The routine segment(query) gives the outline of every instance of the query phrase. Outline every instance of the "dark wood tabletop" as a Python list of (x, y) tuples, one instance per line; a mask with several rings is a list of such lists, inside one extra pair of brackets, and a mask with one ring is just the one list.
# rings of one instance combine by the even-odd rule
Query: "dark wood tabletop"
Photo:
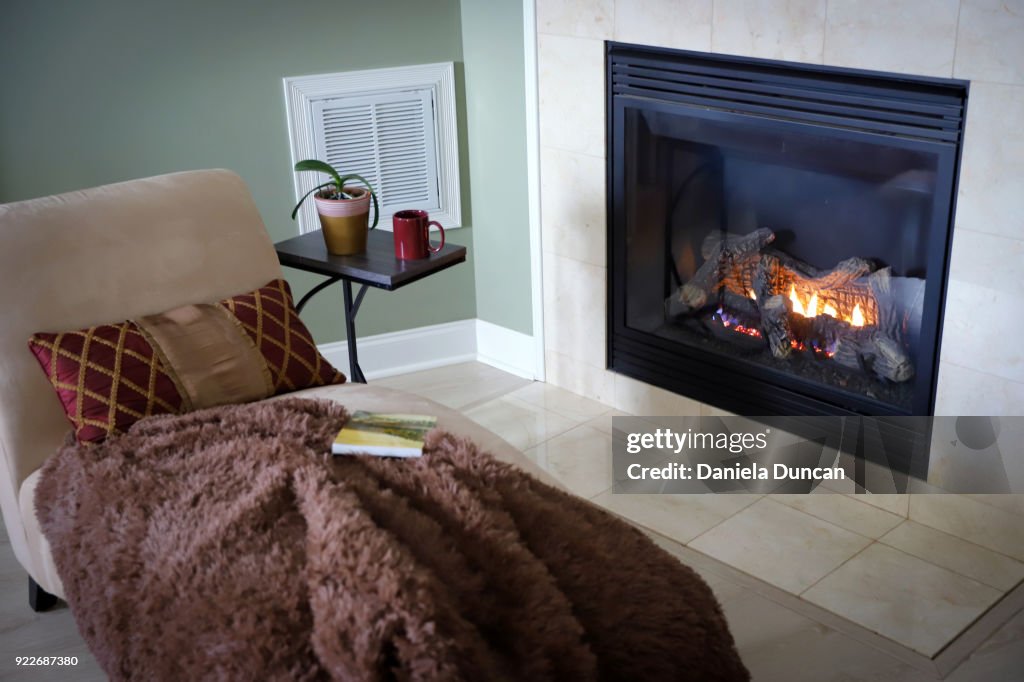
[(327, 252), (321, 232), (318, 230), (274, 244), (281, 265), (335, 277), (339, 276), (350, 281), (387, 290), (393, 290), (466, 260), (466, 247), (447, 242), (440, 252), (418, 260), (400, 260), (395, 257), (391, 231), (375, 230), (369, 232), (366, 253), (344, 256), (332, 255)]

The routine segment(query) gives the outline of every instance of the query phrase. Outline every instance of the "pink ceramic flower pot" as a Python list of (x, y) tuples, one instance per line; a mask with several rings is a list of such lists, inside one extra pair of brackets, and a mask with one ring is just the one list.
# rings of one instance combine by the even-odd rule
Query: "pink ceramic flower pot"
[(348, 255), (365, 252), (368, 233), (368, 220), (371, 195), (365, 188), (346, 186), (344, 191), (354, 198), (337, 200), (322, 198), (317, 192), (314, 196), (326, 246), (329, 253), (337, 255)]

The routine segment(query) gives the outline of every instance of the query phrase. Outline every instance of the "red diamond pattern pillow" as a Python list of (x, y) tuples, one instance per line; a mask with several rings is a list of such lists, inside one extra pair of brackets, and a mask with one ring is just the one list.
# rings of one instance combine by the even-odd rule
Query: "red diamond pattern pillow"
[(72, 332), (35, 334), (30, 341), (30, 348), (49, 378), (80, 441), (89, 442), (101, 440), (111, 433), (125, 431), (133, 423), (146, 416), (181, 412), (184, 402), (168, 371), (150, 343), (134, 322), (127, 321), (117, 325), (102, 325)]
[(278, 279), (253, 292), (224, 300), (220, 303), (237, 318), (264, 358), (270, 371), (275, 394), (316, 386), (343, 383), (346, 377), (330, 365), (319, 352), (310, 333), (295, 311), (290, 287), (284, 279)]

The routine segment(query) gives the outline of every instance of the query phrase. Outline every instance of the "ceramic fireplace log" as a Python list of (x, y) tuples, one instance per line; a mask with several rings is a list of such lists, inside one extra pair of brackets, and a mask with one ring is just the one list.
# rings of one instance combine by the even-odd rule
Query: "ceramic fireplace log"
[(719, 306), (724, 310), (730, 311), (742, 319), (753, 321), (757, 319), (760, 315), (759, 307), (755, 301), (747, 297), (738, 295), (724, 288), (719, 294)]
[(881, 378), (898, 383), (910, 380), (915, 373), (909, 356), (895, 331), (877, 326), (855, 327), (846, 322), (822, 315), (813, 318), (794, 321), (796, 325), (807, 325), (806, 338), (815, 340), (821, 348), (834, 348), (832, 360), (848, 368), (872, 373)]
[(739, 268), (736, 273), (738, 277), (726, 282), (727, 287), (744, 291), (755, 291), (759, 296), (788, 295), (792, 290), (805, 305), (813, 294), (817, 294), (820, 311), (827, 303), (847, 315), (859, 304), (863, 314), (869, 319), (877, 318), (877, 308), (870, 279), (874, 266), (869, 261), (859, 258), (851, 258), (843, 261), (830, 270), (820, 270), (778, 251), (769, 250), (759, 255), (757, 265), (751, 268)]
[(781, 359), (788, 358), (792, 352), (793, 335), (790, 324), (790, 318), (792, 314), (792, 304), (787, 298), (781, 295), (776, 295), (765, 300), (761, 305), (761, 324), (762, 332), (774, 357)]
[[(892, 277), (889, 267), (877, 270), (871, 261), (857, 257), (845, 259), (829, 270), (821, 270), (787, 254), (767, 247), (776, 237), (770, 229), (762, 228), (745, 235), (717, 232), (710, 233), (702, 243), (701, 251), (705, 261), (690, 280), (679, 288), (677, 297), (670, 297), (669, 307), (674, 314), (686, 314), (707, 306), (715, 295), (722, 310), (743, 319), (758, 320), (761, 332), (775, 358), (789, 358), (795, 348), (806, 348), (810, 352), (827, 352), (838, 364), (895, 382), (908, 381), (915, 372), (903, 343), (901, 317), (892, 293)], [(858, 325), (850, 321), (857, 307), (864, 321)], [(823, 314), (828, 306), (845, 319)], [(801, 306), (814, 308), (814, 314), (797, 308)]]
[(722, 289), (748, 298), (752, 292), (759, 300), (778, 294), (787, 295), (792, 289), (805, 304), (815, 292), (822, 310), (827, 303), (848, 317), (856, 306), (860, 306), (862, 314), (869, 320), (877, 320), (880, 316), (870, 276), (876, 268), (869, 260), (856, 257), (847, 259), (828, 270), (820, 270), (785, 253), (765, 247), (775, 239), (774, 233), (769, 228), (761, 228), (745, 235), (713, 232), (704, 239), (701, 249), (705, 259), (692, 278), (678, 289), (678, 300), (682, 305), (672, 305), (683, 313), (694, 311), (706, 306), (715, 292)]
[[(706, 261), (712, 259), (719, 249), (724, 249), (740, 254), (746, 253), (754, 256), (753, 262), (758, 261), (761, 254), (774, 258), (783, 271), (787, 270), (798, 275), (810, 285), (815, 285), (820, 289), (832, 289), (841, 287), (871, 273), (875, 268), (871, 262), (863, 258), (855, 257), (844, 260), (829, 270), (820, 270), (783, 252), (772, 249), (765, 250), (765, 246), (774, 241), (776, 235), (768, 228), (762, 228), (746, 235), (739, 235), (732, 233), (712, 232), (702, 242), (701, 252)], [(749, 265), (748, 259), (737, 259), (738, 265)], [(755, 252), (748, 249), (750, 244), (761, 244)], [(746, 282), (746, 289), (751, 289), (750, 282)]]
[[(706, 305), (714, 293), (724, 285), (727, 275), (739, 268), (748, 267), (751, 262), (759, 257), (761, 250), (776, 237), (774, 233), (765, 227), (744, 235), (713, 233), (718, 240), (710, 245), (705, 238), (706, 254), (702, 245), (705, 261), (690, 280), (679, 289), (679, 301), (691, 310), (698, 310)], [(746, 292), (735, 292), (742, 294)]]
[(713, 254), (720, 250), (739, 254), (760, 252), (764, 247), (775, 239), (775, 233), (769, 228), (760, 228), (752, 232), (744, 235), (729, 232), (713, 231), (703, 240), (701, 249), (702, 257), (706, 260), (710, 260)]
[(909, 356), (898, 341), (875, 329), (873, 332), (861, 338), (853, 335), (841, 338), (837, 344), (833, 360), (839, 364), (853, 369), (870, 371), (879, 377), (897, 383), (908, 381), (914, 376), (914, 369)]

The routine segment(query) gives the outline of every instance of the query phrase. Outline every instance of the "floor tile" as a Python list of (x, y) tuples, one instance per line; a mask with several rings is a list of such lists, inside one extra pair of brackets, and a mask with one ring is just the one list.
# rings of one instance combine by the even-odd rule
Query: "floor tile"
[(807, 600), (928, 656), (933, 656), (1002, 595), (998, 590), (885, 545), (875, 543), (813, 586), (802, 595)]
[(551, 411), (574, 420), (583, 421), (597, 417), (612, 410), (612, 407), (583, 397), (563, 389), (541, 382), (533, 382), (506, 395)]
[(1024, 562), (1024, 525), (1019, 516), (996, 507), (978, 502), (962, 495), (950, 494), (918, 494), (910, 496), (910, 519)]
[(754, 503), (761, 496), (746, 494), (695, 494), (685, 495), (663, 494), (616, 494), (606, 490), (593, 501), (639, 525), (653, 530), (679, 542), (687, 543)]
[(680, 395), (633, 379), (624, 375), (616, 374), (614, 380), (615, 399), (614, 406), (618, 409), (642, 417), (699, 416), (702, 403)]
[(832, 571), (872, 541), (765, 497), (694, 540), (690, 546), (727, 564), (794, 594), (799, 594)]
[(603, 414), (586, 421), (586, 424), (607, 434), (612, 436), (613, 428), (613, 418), (618, 417), (633, 416), (628, 413), (613, 409), (611, 409)]
[(742, 659), (756, 682), (932, 682), (936, 677), (908, 665), (877, 649), (782, 606), (747, 589), (732, 595), (723, 603), (725, 613)]
[(611, 436), (589, 426), (581, 425), (554, 437), (524, 452), (524, 454), (575, 494), (589, 499), (612, 485)]
[[(81, 637), (70, 609), (62, 602), (48, 613), (35, 613), (28, 606), (27, 576), (15, 557), (6, 535), (6, 527), (0, 522), (0, 680), (103, 680), (107, 679)], [(72, 668), (16, 667), (14, 657), (31, 655), (78, 656), (78, 665)]]
[(375, 380), (373, 384), (403, 390), (429, 398), (449, 407), (461, 410), (498, 397), (516, 389), (531, 384), (528, 380), (478, 362), (469, 362)]
[(882, 543), (1000, 590), (1007, 591), (1013, 588), (1024, 579), (1024, 563), (1020, 562), (967, 541), (911, 521), (906, 521), (879, 539)]
[(498, 398), (473, 408), (465, 412), (466, 416), (501, 436), (505, 440), (521, 450), (525, 450), (568, 430), (576, 426), (577, 422), (539, 407), (510, 398)]
[(713, 571), (695, 566), (689, 561), (688, 553), (693, 554), (695, 550), (688, 550), (683, 544), (670, 539), (658, 533), (648, 532), (647, 534), (651, 541), (687, 565), (703, 579), (711, 588), (719, 602), (722, 603), (747, 591), (745, 587)]
[(906, 519), (902, 516), (894, 514), (877, 507), (865, 504), (852, 497), (836, 493), (821, 493), (823, 494), (785, 495), (772, 495), (771, 499), (864, 536), (876, 539), (894, 528)]

